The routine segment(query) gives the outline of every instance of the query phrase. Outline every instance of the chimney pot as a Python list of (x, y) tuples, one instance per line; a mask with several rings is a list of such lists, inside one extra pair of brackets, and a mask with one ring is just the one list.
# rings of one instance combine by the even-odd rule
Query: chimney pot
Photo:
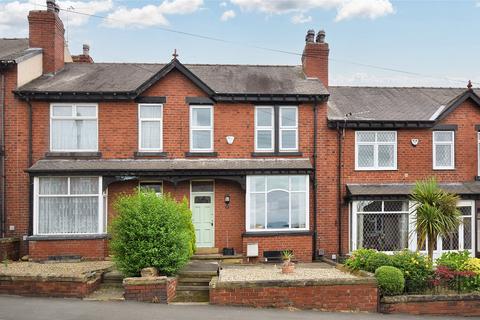
[(310, 29), (309, 31), (308, 29), (305, 39), (306, 43), (314, 43), (315, 33), (316, 32), (312, 29)]
[(319, 43), (325, 43), (325, 38), (326, 34), (324, 30), (320, 30), (317, 34), (316, 38), (316, 42)]
[(90, 46), (87, 44), (83, 44), (83, 55), (85, 56), (89, 56), (89, 54)]
[(56, 10), (57, 6), (55, 2), (55, 0), (47, 0), (46, 3), (47, 7), (47, 11), (52, 12), (57, 12)]

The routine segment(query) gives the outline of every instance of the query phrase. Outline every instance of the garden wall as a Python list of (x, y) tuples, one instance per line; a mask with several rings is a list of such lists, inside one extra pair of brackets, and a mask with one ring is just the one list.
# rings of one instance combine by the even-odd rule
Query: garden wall
[(20, 239), (16, 238), (0, 238), (0, 260), (4, 260), (4, 259), (17, 261), (20, 257)]
[(321, 280), (307, 281), (293, 280), (271, 281), (220, 282), (217, 277), (210, 282), (210, 304), (243, 306), (284, 308), (291, 307), (302, 309), (316, 309), (324, 311), (346, 311), (377, 312), (379, 297), (376, 280), (372, 278)]
[(417, 315), (444, 315), (467, 316), (480, 316), (480, 293), (474, 294), (463, 294), (441, 295), (418, 295), (402, 296), (384, 297), (381, 301), (379, 310), (383, 313), (387, 313), (391, 314), (396, 313), (403, 313)]
[(82, 298), (86, 296), (97, 289), (101, 282), (101, 274), (95, 274), (90, 276), (74, 277), (62, 277), (43, 275), (45, 276), (0, 276), (0, 294), (7, 294), (27, 296), (67, 297), (70, 298)]
[(126, 278), (123, 280), (123, 284), (125, 291), (124, 296), (125, 300), (130, 300), (146, 302), (161, 303), (166, 304), (172, 302), (175, 297), (176, 293), (177, 279), (163, 276), (157, 277), (146, 277)]

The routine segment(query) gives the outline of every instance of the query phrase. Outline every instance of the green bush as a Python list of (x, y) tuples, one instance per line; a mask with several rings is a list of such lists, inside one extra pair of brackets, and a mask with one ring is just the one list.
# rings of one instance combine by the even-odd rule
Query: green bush
[(391, 256), (381, 252), (375, 252), (377, 253), (371, 255), (367, 257), (365, 265), (365, 271), (367, 271), (373, 273), (377, 270), (377, 268), (384, 266), (392, 266), (392, 260)]
[(449, 268), (450, 270), (459, 271), (464, 269), (464, 266), (469, 259), (471, 254), (467, 251), (461, 251), (459, 252), (447, 252), (442, 254), (441, 257), (436, 260), (437, 267), (438, 266), (443, 266)]
[(168, 275), (174, 274), (187, 263), (195, 249), (195, 235), (191, 212), (185, 198), (180, 204), (168, 195), (158, 197), (155, 192), (142, 189), (131, 195), (123, 195), (118, 198), (114, 205), (118, 215), (113, 221), (111, 227), (112, 238), (110, 245), (117, 268), (127, 276), (137, 276), (143, 267), (156, 267), (161, 274)]
[(372, 256), (378, 253), (377, 252), (377, 251), (373, 249), (360, 249), (353, 251), (350, 257), (345, 261), (344, 265), (351, 270), (355, 271), (356, 270), (366, 270), (366, 264), (368, 259)]
[(403, 274), (401, 270), (397, 268), (390, 266), (383, 266), (376, 269), (375, 274), (381, 293), (388, 296), (395, 295), (399, 295), (404, 292), (405, 284), (405, 279)]
[(422, 255), (417, 252), (413, 252), (408, 250), (402, 250), (404, 251), (396, 252), (392, 257), (392, 265), (403, 272), (405, 279), (405, 288), (408, 293), (422, 293), (428, 288), (430, 280), (433, 278), (433, 270), (432, 265), (428, 257)]

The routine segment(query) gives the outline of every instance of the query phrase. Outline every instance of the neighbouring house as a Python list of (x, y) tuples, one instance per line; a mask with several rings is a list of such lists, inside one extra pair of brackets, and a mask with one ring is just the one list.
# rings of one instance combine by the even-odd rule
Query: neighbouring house
[[(407, 196), (415, 180), (435, 175), (445, 188), (460, 194), (464, 221), (457, 234), (437, 241), (438, 251), (466, 248), (477, 255), (480, 222), (476, 220), (476, 200), (480, 194), (480, 184), (476, 182), (480, 123), (480, 99), (472, 89), (332, 87), (328, 83), (328, 64), (329, 48), (323, 32), (308, 31), (301, 63), (294, 66), (248, 65), (182, 64), (175, 53), (171, 61), (164, 64), (128, 63), (94, 63), (85, 45), (83, 55), (70, 57), (65, 48), (64, 31), (55, 1), (47, 0), (48, 9), (29, 13), (30, 39), (0, 40), (0, 70), (4, 82), (2, 130), (5, 137), (3, 158), (5, 177), (2, 189), (2, 236), (22, 238), (21, 252), (36, 260), (76, 256), (88, 259), (102, 259), (108, 255), (108, 224), (115, 215), (113, 204), (118, 194), (134, 192), (136, 186), (149, 188), (160, 194), (168, 193), (180, 200), (186, 197), (192, 209), (198, 248), (233, 248), (236, 252), (256, 261), (281, 250), (292, 250), (299, 261), (310, 261), (322, 255), (335, 258), (359, 247), (370, 247), (385, 251), (416, 247), (416, 242), (409, 237), (412, 219)], [(27, 56), (37, 60), (33, 69), (21, 67)], [(22, 70), (38, 70), (23, 74)]]

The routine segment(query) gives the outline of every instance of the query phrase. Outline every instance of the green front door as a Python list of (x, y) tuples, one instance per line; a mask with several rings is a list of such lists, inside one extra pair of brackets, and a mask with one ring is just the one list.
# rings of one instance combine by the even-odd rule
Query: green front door
[(214, 247), (214, 209), (213, 192), (191, 192), (191, 202), (192, 218), (194, 226), (195, 226), (196, 242), (197, 247), (208, 247), (206, 248)]

